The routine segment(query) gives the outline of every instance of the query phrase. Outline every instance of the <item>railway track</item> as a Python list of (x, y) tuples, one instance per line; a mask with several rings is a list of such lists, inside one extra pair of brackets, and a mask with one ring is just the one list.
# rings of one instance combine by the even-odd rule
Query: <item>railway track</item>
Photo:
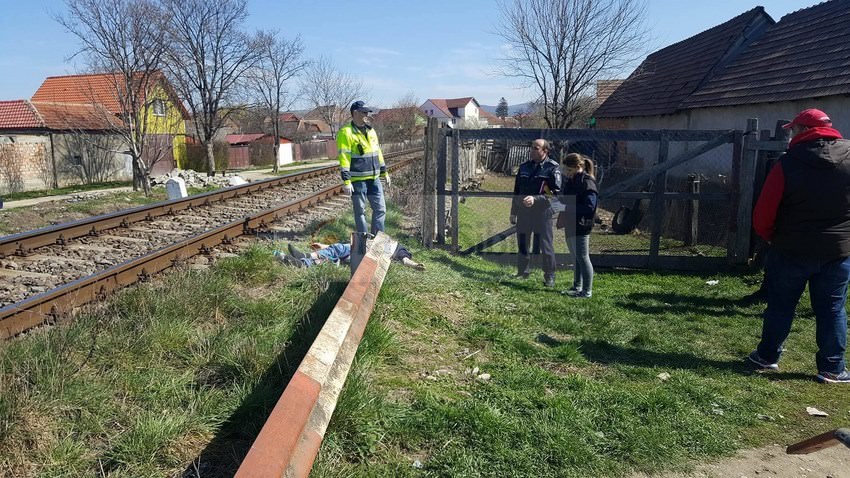
[[(237, 237), (256, 234), (270, 228), (273, 223), (283, 221), (290, 223), (288, 228), (303, 227), (309, 219), (303, 218), (305, 209), (324, 208), (333, 212), (341, 207), (338, 203), (329, 208), (318, 205), (342, 193), (336, 165), (314, 170), (251, 183), (177, 200), (164, 202), (0, 238), (0, 339), (11, 337), (38, 325), (59, 321), (76, 307), (103, 298), (112, 291), (146, 279), (197, 255), (209, 255), (215, 247), (232, 244)], [(387, 159), (396, 158), (389, 166), (391, 170), (403, 167), (413, 161), (420, 150), (385, 155)]]

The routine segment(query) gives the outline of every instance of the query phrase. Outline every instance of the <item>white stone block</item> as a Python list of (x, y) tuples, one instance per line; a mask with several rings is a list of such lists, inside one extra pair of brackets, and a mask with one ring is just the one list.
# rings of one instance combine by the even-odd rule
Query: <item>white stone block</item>
[(182, 178), (177, 177), (168, 179), (165, 183), (166, 188), (169, 201), (170, 200), (179, 199), (187, 197), (188, 195), (186, 187), (185, 182)]

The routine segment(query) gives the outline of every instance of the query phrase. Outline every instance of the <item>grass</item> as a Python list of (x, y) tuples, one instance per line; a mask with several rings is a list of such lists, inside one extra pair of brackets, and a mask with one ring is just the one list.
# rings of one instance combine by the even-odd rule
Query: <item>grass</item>
[[(814, 326), (807, 300), (802, 301), (779, 375), (754, 374), (741, 359), (755, 346), (760, 332), (759, 307), (737, 307), (735, 300), (756, 288), (759, 276), (598, 271), (593, 300), (574, 300), (542, 287), (539, 273), (525, 282), (510, 278), (513, 271), (476, 257), (459, 258), (438, 250), (424, 251), (400, 231), (403, 213), (391, 209), (387, 226), (428, 268), (423, 272), (392, 265), (312, 473), (320, 477), (351, 476), (626, 476), (635, 471), (685, 470), (693, 464), (731, 454), (739, 448), (794, 441), (848, 423), (850, 406), (843, 389), (814, 383)], [(348, 268), (324, 266), (306, 270), (281, 267), (270, 253), (284, 244), (265, 244), (220, 263), (210, 272), (181, 271), (159, 282), (123, 292), (101, 310), (81, 316), (76, 321), (0, 345), (0, 476), (181, 476), (231, 476), (317, 330), (342, 292)], [(348, 215), (321, 227), (311, 239), (329, 242), (347, 237), (353, 223)], [(807, 416), (806, 405), (829, 412), (828, 419)], [(558, 272), (558, 289), (571, 283), (571, 272)]]
[(72, 194), (91, 191), (114, 188), (131, 186), (133, 182), (127, 181), (110, 181), (106, 182), (76, 185), (53, 189), (33, 191), (26, 191), (7, 194), (3, 196), (4, 201), (13, 201), (27, 199), (38, 198), (48, 196)]

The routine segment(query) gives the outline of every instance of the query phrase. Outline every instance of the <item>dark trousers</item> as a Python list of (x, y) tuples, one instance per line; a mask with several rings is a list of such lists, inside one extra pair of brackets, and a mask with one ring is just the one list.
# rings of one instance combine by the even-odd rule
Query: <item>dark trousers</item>
[(816, 318), (817, 367), (819, 372), (841, 373), (845, 368), (845, 352), (847, 336), (847, 319), (845, 304), (850, 274), (850, 257), (827, 261), (789, 257), (773, 249), (767, 258), (766, 279), (768, 290), (768, 304), (764, 314), (762, 337), (757, 349), (760, 357), (769, 362), (776, 363), (779, 359), (783, 344), (790, 332), (796, 306), (808, 282), (811, 306)]
[(518, 216), (517, 229), (518, 257), (517, 262), (518, 273), (528, 275), (531, 261), (531, 253), (529, 246), (533, 235), (533, 250), (535, 254), (541, 254), (543, 258), (543, 268), (545, 276), (554, 276), (556, 263), (553, 241), (554, 234), (551, 216), (545, 215), (536, 215), (529, 217)]

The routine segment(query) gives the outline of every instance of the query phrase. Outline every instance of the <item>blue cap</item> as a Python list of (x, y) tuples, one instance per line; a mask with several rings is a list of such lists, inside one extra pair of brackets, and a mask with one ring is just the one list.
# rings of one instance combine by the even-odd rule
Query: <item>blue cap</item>
[(358, 111), (364, 113), (368, 113), (374, 111), (372, 108), (366, 106), (364, 102), (359, 100), (351, 104), (350, 111), (352, 114), (354, 111)]

